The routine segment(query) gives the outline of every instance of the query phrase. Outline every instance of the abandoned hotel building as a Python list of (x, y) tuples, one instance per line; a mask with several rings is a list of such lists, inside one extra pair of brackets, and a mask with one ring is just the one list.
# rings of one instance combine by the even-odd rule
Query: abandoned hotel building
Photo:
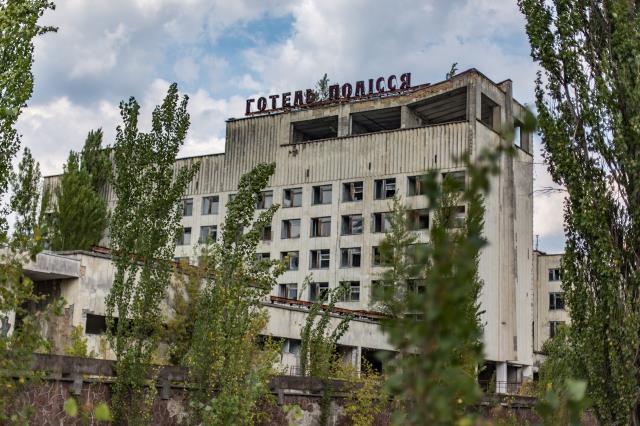
[[(505, 123), (514, 123), (516, 130), (521, 129), (525, 108), (513, 99), (511, 80), (495, 83), (473, 68), (440, 83), (411, 86), (409, 74), (333, 87), (330, 99), (306, 105), (302, 92), (247, 101), (247, 116), (227, 121), (225, 153), (180, 159), (175, 166), (200, 162), (200, 170), (188, 187), (183, 206), (183, 232), (176, 248), (176, 257), (197, 262), (196, 245), (210, 237), (215, 238), (225, 214), (225, 205), (236, 189), (241, 176), (260, 162), (275, 162), (276, 169), (258, 208), (266, 208), (274, 202), (281, 205), (259, 246), (260, 257), (287, 259), (287, 269), (265, 303), (271, 315), (265, 334), (285, 338), (282, 362), (295, 369), (300, 336), (308, 306), (325, 289), (347, 282), (350, 292), (339, 307), (357, 314), (339, 345), (344, 357), (359, 367), (362, 358), (373, 360), (375, 351), (393, 351), (378, 324), (379, 315), (370, 307), (371, 287), (384, 269), (379, 263), (378, 247), (387, 229), (391, 198), (397, 193), (408, 207), (413, 228), (420, 242), (426, 242), (434, 212), (430, 212), (420, 184), (424, 172), (437, 169), (440, 176), (449, 173), (462, 180), (467, 178), (461, 156), (468, 151), (473, 158), (483, 149), (504, 143), (499, 131)], [(492, 190), (486, 198), (485, 234), (489, 244), (481, 252), (479, 270), (484, 283), (481, 298), (485, 327), (484, 338), (488, 377), (496, 372), (496, 383), (517, 383), (534, 373), (534, 256), (532, 244), (532, 135), (524, 131), (515, 131), (516, 155), (502, 157), (501, 174), (492, 178)], [(91, 348), (99, 352), (101, 335), (105, 329), (105, 301), (115, 272), (106, 251), (43, 253), (25, 271), (41, 286), (52, 286), (67, 300), (70, 325), (84, 327)], [(313, 283), (303, 290), (302, 283), (311, 274)], [(47, 177), (49, 183), (55, 185), (58, 177)], [(109, 203), (113, 207), (113, 194), (107, 193)], [(464, 218), (465, 206), (460, 205), (459, 214)]]

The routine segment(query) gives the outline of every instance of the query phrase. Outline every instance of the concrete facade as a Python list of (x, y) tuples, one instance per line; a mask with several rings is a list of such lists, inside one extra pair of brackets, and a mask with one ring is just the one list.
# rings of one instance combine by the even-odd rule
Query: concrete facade
[[(343, 281), (358, 282), (358, 291), (352, 300), (341, 304), (342, 309), (370, 310), (371, 283), (382, 273), (382, 268), (374, 265), (374, 249), (385, 236), (376, 225), (381, 223), (379, 213), (390, 211), (390, 198), (377, 199), (381, 181), (398, 194), (409, 209), (421, 211), (427, 224), (433, 219), (424, 197), (412, 195), (412, 178), (433, 169), (442, 173), (465, 172), (460, 156), (468, 152), (473, 159), (484, 149), (507, 143), (499, 131), (512, 122), (519, 129), (525, 112), (524, 107), (512, 98), (511, 81), (495, 83), (476, 70), (469, 70), (441, 83), (420, 85), (405, 91), (370, 98), (323, 103), (315, 106), (227, 121), (225, 153), (180, 159), (175, 168), (200, 162), (200, 170), (185, 192), (191, 211), (182, 220), (183, 227), (190, 230), (190, 240), (176, 247), (176, 257), (197, 262), (198, 239), (202, 227), (216, 226), (219, 232), (226, 211), (225, 206), (238, 184), (240, 177), (261, 162), (276, 162), (276, 171), (269, 184), (273, 202), (281, 205), (273, 220), (270, 239), (261, 242), (258, 252), (279, 259), (283, 253), (298, 252), (297, 270), (286, 271), (278, 283), (298, 285), (296, 299), (310, 300), (310, 289), (300, 291), (304, 279), (311, 275), (311, 281), (336, 286)], [(520, 375), (531, 376), (534, 343), (531, 329), (533, 318), (532, 189), (533, 185), (531, 135), (518, 131), (516, 156), (502, 158), (500, 175), (491, 179), (492, 190), (486, 198), (485, 234), (490, 244), (481, 253), (480, 275), (484, 282), (481, 300), (486, 325), (484, 338), (486, 360), (501, 366), (497, 372), (518, 371)], [(284, 295), (291, 299), (292, 293), (284, 294), (274, 287), (268, 333), (297, 340), (304, 313), (295, 302), (277, 298)], [(342, 343), (354, 348), (356, 354), (364, 348), (391, 350), (375, 322), (363, 319), (353, 325)], [(103, 295), (70, 295), (82, 309), (103, 310)], [(342, 249), (360, 249), (359, 266), (342, 264)], [(291, 188), (301, 190), (300, 206), (287, 206)], [(327, 236), (314, 236), (314, 230), (327, 231), (326, 225), (313, 223), (320, 218), (329, 222)], [(344, 232), (343, 225), (354, 217), (356, 232)], [(416, 230), (418, 241), (428, 242), (428, 229)], [(359, 192), (361, 187), (361, 200), (349, 200), (345, 192)], [(209, 209), (205, 197), (217, 197), (217, 208)], [(290, 228), (295, 231), (299, 219), (299, 236), (283, 238)], [(112, 207), (116, 200), (108, 190), (107, 200)], [(57, 177), (50, 177), (48, 182), (55, 184)], [(86, 258), (87, 266), (95, 261)]]
[(536, 361), (542, 361), (543, 357), (542, 353), (543, 345), (554, 334), (556, 327), (560, 324), (565, 324), (570, 322), (569, 314), (565, 306), (561, 279), (560, 268), (562, 258), (562, 254), (549, 254), (535, 250), (534, 253), (534, 352)]

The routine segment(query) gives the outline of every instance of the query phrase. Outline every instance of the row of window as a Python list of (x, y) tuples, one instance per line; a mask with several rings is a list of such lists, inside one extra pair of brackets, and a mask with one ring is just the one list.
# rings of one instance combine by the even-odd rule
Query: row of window
[[(357, 268), (361, 267), (362, 259), (362, 251), (360, 247), (340, 248), (340, 267), (345, 268)], [(317, 249), (309, 251), (309, 269), (329, 269), (331, 261), (331, 249)], [(280, 259), (283, 260), (288, 271), (295, 271), (299, 269), (300, 263), (300, 251), (285, 251), (280, 253)], [(372, 247), (372, 257), (371, 262), (372, 266), (386, 266), (389, 264), (384, 259), (378, 246)], [(407, 256), (415, 260), (416, 256), (415, 246), (426, 246), (426, 244), (414, 244), (407, 249)], [(259, 260), (267, 261), (270, 260), (270, 253), (266, 252), (256, 254)]]
[[(364, 229), (364, 218), (362, 214), (341, 215), (340, 235), (346, 236), (362, 234)], [(408, 227), (413, 230), (425, 230), (429, 228), (429, 209), (416, 209), (407, 211)], [(313, 238), (318, 237), (331, 237), (331, 216), (311, 218), (309, 236)], [(282, 220), (280, 239), (296, 239), (301, 237), (301, 218)], [(391, 225), (389, 217), (390, 212), (377, 212), (372, 214), (371, 233), (383, 233), (389, 231)], [(203, 243), (217, 239), (217, 225), (200, 226), (200, 232), (198, 242)], [(176, 245), (190, 245), (192, 240), (192, 227), (185, 227), (177, 239)], [(455, 227), (463, 227), (465, 216), (465, 206), (458, 206), (454, 222)], [(272, 226), (266, 226), (261, 237), (262, 241), (272, 241)]]
[[(396, 178), (386, 178), (374, 180), (374, 199), (381, 200), (392, 198), (396, 193)], [(363, 201), (363, 181), (342, 183), (342, 202)], [(312, 187), (312, 205), (331, 204), (333, 187), (332, 183)], [(282, 208), (302, 207), (303, 187), (283, 189)], [(407, 177), (407, 196), (416, 196), (425, 194), (422, 175)], [(201, 215), (207, 215), (218, 214), (219, 208), (219, 195), (202, 197)], [(268, 209), (273, 203), (273, 189), (263, 192), (256, 205), (256, 209)], [(183, 217), (193, 216), (193, 198), (183, 199)], [(465, 179), (465, 171), (459, 171), (442, 175), (448, 175), (463, 186)], [(235, 194), (229, 194), (230, 201)]]

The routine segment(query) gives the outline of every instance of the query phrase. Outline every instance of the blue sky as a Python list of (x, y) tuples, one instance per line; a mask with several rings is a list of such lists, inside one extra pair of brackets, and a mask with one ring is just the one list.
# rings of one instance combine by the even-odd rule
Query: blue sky
[[(134, 95), (143, 106), (143, 125), (173, 80), (190, 96), (191, 130), (181, 156), (223, 152), (225, 119), (243, 114), (245, 97), (311, 87), (326, 71), (332, 81), (343, 82), (412, 71), (412, 83), (441, 81), (453, 62), (458, 62), (459, 70), (475, 67), (497, 82), (510, 77), (514, 83), (514, 96), (523, 103), (532, 103), (536, 66), (531, 61), (523, 21), (514, 0), (397, 0), (393, 2), (382, 0), (232, 0), (58, 0), (56, 10), (47, 13), (43, 22), (60, 27), (58, 33), (42, 36), (36, 43), (34, 72), (36, 81), (34, 95), (19, 122), (24, 144), (32, 149), (45, 174), (59, 173), (70, 149), (79, 150), (89, 129), (103, 127), (107, 144), (112, 142), (119, 119), (118, 103)], [(553, 252), (562, 250), (562, 195), (534, 192), (534, 232), (540, 235), (540, 248)], [(536, 188), (551, 186), (551, 181), (542, 164), (535, 167)], [(537, 151), (536, 162), (542, 161)]]

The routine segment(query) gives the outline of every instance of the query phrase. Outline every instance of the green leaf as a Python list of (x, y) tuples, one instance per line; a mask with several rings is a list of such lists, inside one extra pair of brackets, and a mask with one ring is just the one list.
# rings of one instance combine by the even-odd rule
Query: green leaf
[(111, 421), (112, 419), (111, 412), (108, 405), (104, 402), (101, 402), (95, 407), (94, 412), (95, 419), (99, 421)]
[(73, 398), (68, 398), (64, 403), (63, 408), (66, 414), (71, 417), (76, 417), (78, 414), (78, 405), (75, 399)]

